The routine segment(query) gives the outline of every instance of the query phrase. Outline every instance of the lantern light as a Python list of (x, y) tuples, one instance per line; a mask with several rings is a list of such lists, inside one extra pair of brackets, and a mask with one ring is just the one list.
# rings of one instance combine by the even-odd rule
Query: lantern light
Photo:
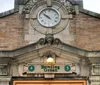
[(50, 64), (54, 64), (54, 59), (52, 57), (48, 57), (47, 59), (47, 63)]

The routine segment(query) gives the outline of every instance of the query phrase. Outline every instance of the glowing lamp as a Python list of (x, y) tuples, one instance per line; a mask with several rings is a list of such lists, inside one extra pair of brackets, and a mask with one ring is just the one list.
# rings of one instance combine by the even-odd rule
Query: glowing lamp
[(48, 57), (50, 58), (47, 58), (47, 63), (50, 64), (54, 64), (54, 59), (52, 57)]

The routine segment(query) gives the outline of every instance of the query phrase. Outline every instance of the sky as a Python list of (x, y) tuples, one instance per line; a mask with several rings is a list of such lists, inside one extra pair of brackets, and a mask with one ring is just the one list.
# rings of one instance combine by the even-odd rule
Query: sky
[[(91, 10), (89, 11), (95, 12), (100, 14), (100, 0), (83, 0), (84, 9)], [(0, 13), (14, 8), (14, 0), (0, 0)], [(81, 0), (76, 0), (79, 1)]]
[(14, 0), (0, 0), (0, 13), (14, 8)]
[(83, 0), (84, 8), (85, 9), (87, 9), (93, 12), (99, 13), (100, 15), (100, 0)]

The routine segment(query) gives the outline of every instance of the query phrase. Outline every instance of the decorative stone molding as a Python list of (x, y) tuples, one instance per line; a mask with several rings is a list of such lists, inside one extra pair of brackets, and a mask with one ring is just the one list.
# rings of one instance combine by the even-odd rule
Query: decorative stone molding
[[(58, 1), (60, 0), (57, 1), (57, 0), (54, 1), (61, 2), (65, 7), (66, 5), (67, 11), (68, 9), (69, 14), (71, 14), (75, 13), (75, 8), (72, 3), (68, 1), (62, 0)], [(35, 2), (38, 2), (38, 0), (30, 0), (24, 5), (23, 12), (27, 14), (28, 12), (29, 14), (34, 4), (38, 4)], [(47, 5), (51, 5), (52, 3), (51, 4), (52, 1), (51, 0), (47, 0), (47, 4)], [(46, 1), (46, 0), (42, 0), (45, 1)]]
[[(24, 47), (23, 47), (13, 50), (0, 51), (0, 60), (3, 56), (3, 58), (14, 58), (16, 56), (22, 55), (22, 54), (33, 51), (34, 50), (39, 49), (39, 46), (37, 49), (37, 45), (39, 45), (39, 44), (43, 46), (41, 47), (45, 47), (49, 45), (48, 44), (49, 42), (52, 44), (49, 44), (56, 48), (64, 50), (78, 55), (87, 57), (88, 58), (95, 58), (93, 59), (97, 58), (100, 59), (100, 51), (89, 51), (75, 47), (61, 42), (60, 39), (52, 37), (54, 36), (50, 34), (49, 34), (44, 38), (42, 38), (37, 42)], [(50, 37), (50, 40), (48, 43), (47, 38), (49, 40)], [(49, 36), (49, 38), (46, 37)], [(58, 47), (57, 45), (58, 43)]]
[(100, 85), (100, 76), (90, 76), (89, 79), (91, 83), (91, 85)]
[(29, 0), (26, 4), (23, 9), (23, 13), (29, 14), (33, 6), (37, 1), (38, 0)]
[(91, 83), (91, 85), (100, 85), (100, 64), (92, 64), (91, 77), (90, 75), (89, 79)]
[(43, 38), (39, 39), (38, 43), (41, 45), (47, 45), (45, 44), (51, 45), (56, 44), (57, 45), (61, 43), (60, 39), (56, 38), (54, 38), (52, 34), (47, 34), (45, 38)]
[(1, 13), (0, 14), (0, 18), (10, 15), (19, 11), (18, 10), (17, 8), (15, 9), (9, 10), (5, 12)]
[[(6, 76), (8, 74), (7, 70), (7, 66), (2, 66), (2, 68), (0, 68), (0, 76)], [(0, 65), (0, 67), (1, 67), (1, 66)]]
[(11, 77), (12, 76), (0, 76), (0, 85), (9, 85), (9, 84)]
[(92, 67), (92, 75), (100, 75), (100, 64), (93, 64)]

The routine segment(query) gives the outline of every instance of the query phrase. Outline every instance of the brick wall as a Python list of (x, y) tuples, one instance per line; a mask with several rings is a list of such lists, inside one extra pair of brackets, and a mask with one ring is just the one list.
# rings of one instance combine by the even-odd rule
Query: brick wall
[(23, 38), (23, 17), (21, 15), (13, 14), (2, 18), (0, 18), (0, 50), (10, 50), (15, 49), (21, 46), (22, 46)]
[(73, 34), (74, 32), (75, 37), (75, 41), (71, 43), (73, 44), (72, 45), (76, 46), (80, 48), (82, 48), (88, 50), (100, 50), (100, 19), (96, 18), (93, 17), (88, 15), (83, 14), (79, 13), (81, 14), (74, 16), (74, 18), (75, 19), (71, 20), (71, 26), (70, 30)]
[[(74, 38), (76, 38), (72, 41), (71, 41), (70, 45), (72, 45), (83, 49), (90, 50), (100, 50), (100, 36), (99, 38), (100, 34), (100, 19), (92, 17), (88, 15), (82, 14), (80, 13), (79, 15), (75, 15), (74, 17), (71, 21), (70, 27), (70, 31), (73, 35), (74, 33)], [(12, 15), (7, 16), (3, 18), (0, 18), (0, 50), (10, 50), (18, 48), (24, 45), (25, 45), (25, 43), (28, 44), (28, 42), (26, 43), (24, 40), (26, 30), (24, 28), (25, 25), (23, 15), (16, 14), (12, 14)]]

